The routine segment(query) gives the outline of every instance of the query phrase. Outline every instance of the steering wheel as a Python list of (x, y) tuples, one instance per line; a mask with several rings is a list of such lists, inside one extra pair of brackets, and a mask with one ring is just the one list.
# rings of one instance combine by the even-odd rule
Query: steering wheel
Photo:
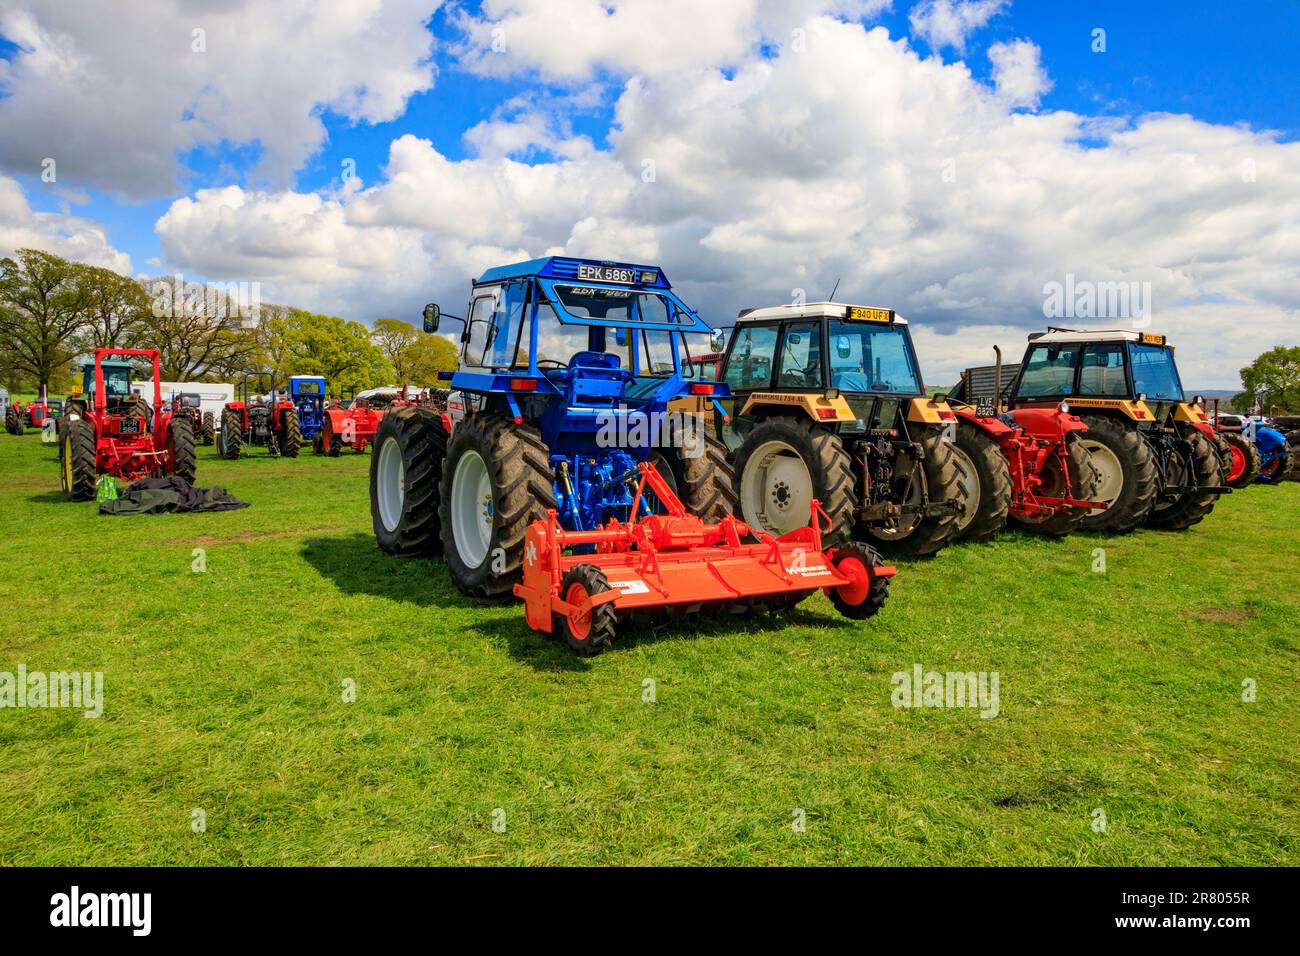
[(568, 364), (560, 360), (548, 359), (539, 359), (536, 364), (539, 369), (544, 366), (552, 366), (557, 369), (568, 369)]

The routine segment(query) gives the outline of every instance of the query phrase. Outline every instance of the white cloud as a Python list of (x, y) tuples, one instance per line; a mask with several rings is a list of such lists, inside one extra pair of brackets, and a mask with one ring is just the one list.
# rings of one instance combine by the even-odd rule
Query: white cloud
[(925, 40), (929, 47), (936, 52), (950, 46), (960, 54), (965, 52), (965, 43), (969, 36), (982, 27), (994, 16), (1005, 10), (1009, 4), (1009, 0), (923, 0), (908, 14), (913, 33)]
[(1042, 96), (1053, 87), (1041, 64), (1041, 52), (1036, 44), (1025, 40), (1016, 40), (1009, 43), (994, 43), (988, 49), (988, 55), (993, 65), (992, 77), (996, 91), (1011, 107), (1037, 107)]
[(1233, 387), (1237, 369), (1279, 341), (1295, 341), (1300, 295), (1294, 276), (1300, 253), (1300, 147), (1247, 128), (1213, 125), (1185, 116), (1149, 115), (1130, 123), (1059, 112), (1018, 112), (1043, 84), (1016, 71), (1036, 61), (1026, 46), (1006, 45), (1003, 78), (993, 89), (974, 79), (965, 65), (921, 56), (885, 32), (823, 17), (806, 22), (806, 52), (750, 53), (728, 72), (705, 68), (629, 78), (621, 88), (609, 150), (578, 139), (539, 162), (510, 158), (521, 146), (554, 146), (553, 117), (516, 109), (473, 134), (481, 154), (457, 162), (410, 134), (394, 140), (382, 181), (335, 197), (279, 191), (207, 190), (175, 203), (157, 225), (169, 261), (211, 277), (272, 280), (284, 293), (264, 288), (264, 295), (366, 320), (384, 312), (414, 315), (423, 300), (462, 301), (470, 278), (491, 265), (557, 251), (656, 262), (713, 324), (728, 325), (738, 308), (788, 301), (795, 288), (819, 298), (840, 280), (839, 300), (894, 307), (913, 320), (928, 382), (950, 384), (964, 365), (988, 361), (995, 340), (1015, 362), (1029, 330), (1044, 327), (1043, 285), (1054, 280), (1151, 282), (1154, 299), (1153, 329), (1173, 336), (1189, 387)]
[[(65, 0), (16, 0), (0, 12), (0, 32), (23, 50), (0, 69), (0, 166), (12, 172), (39, 174), (44, 157), (56, 159), (60, 182), (103, 187), (135, 196), (172, 194), (180, 170), (176, 154), (200, 147), (261, 145), (261, 160), (255, 176), (283, 185), (325, 139), (320, 109), (329, 109), (354, 122), (377, 123), (399, 117), (409, 97), (433, 85), (432, 36), (423, 26), (439, 0), (350, 0), (346, 3), (322, 4), (300, 0), (278, 3), (232, 0), (213, 5), (184, 0), (118, 4)], [(206, 52), (194, 51), (198, 30)]]
[(32, 210), (20, 184), (12, 178), (0, 175), (0, 256), (7, 256), (21, 248), (39, 248), (73, 260), (129, 274), (131, 269), (130, 257), (112, 246), (103, 227), (97, 222), (65, 213), (37, 212)]

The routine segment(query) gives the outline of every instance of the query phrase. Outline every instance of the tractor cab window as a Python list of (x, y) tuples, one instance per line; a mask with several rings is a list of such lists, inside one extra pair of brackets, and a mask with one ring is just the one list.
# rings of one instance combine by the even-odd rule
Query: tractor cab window
[(525, 319), (528, 287), (526, 283), (515, 282), (506, 287), (502, 296), (502, 305), (495, 313), (488, 337), (487, 354), (483, 364), (501, 369), (528, 365), (528, 344)]
[(130, 370), (125, 368), (103, 369), (105, 396), (111, 398), (118, 398), (130, 395)]
[(785, 329), (777, 387), (788, 388), (820, 388), (822, 384), (820, 336), (820, 322), (788, 324)]
[(1025, 363), (1016, 396), (1024, 398), (1043, 397), (1073, 394), (1075, 374), (1079, 356), (1079, 345), (1052, 345), (1044, 344), (1032, 347)]
[(905, 326), (841, 321), (831, 321), (828, 326), (828, 345), (832, 387), (851, 392), (885, 392), (903, 394), (918, 394), (922, 391)]
[(1129, 345), (1135, 391), (1139, 394), (1146, 394), (1149, 400), (1160, 402), (1181, 402), (1185, 398), (1175, 364), (1172, 350), (1167, 347), (1133, 343)]
[(472, 301), (466, 331), (468, 337), (464, 352), (465, 364), (473, 366), (483, 367), (488, 357), (486, 353), (497, 303), (497, 295), (495, 289), (492, 293), (475, 297)]
[(316, 395), (320, 393), (320, 386), (318, 382), (306, 380), (299, 380), (294, 383), (294, 392), (298, 395)]
[(605, 330), (605, 351), (618, 357), (620, 366), (634, 371), (638, 377), (652, 377), (661, 378), (670, 376), (675, 370), (672, 336), (675, 334), (664, 330), (652, 330), (623, 327), (616, 327)]
[(543, 304), (537, 309), (537, 340), (536, 363), (544, 370), (558, 366), (567, 367), (575, 353), (590, 350), (590, 326), (561, 322), (554, 308), (549, 304)]
[(565, 285), (555, 285), (554, 290), (564, 310), (574, 317), (600, 319), (613, 323), (642, 322), (665, 324), (689, 324), (692, 320), (667, 298), (653, 293), (641, 292), (630, 289), (614, 289)]
[(181, 407), (193, 408), (197, 408), (201, 407), (201, 400), (199, 395), (191, 394), (185, 394), (181, 396), (180, 403)]
[(730, 355), (725, 380), (733, 390), (769, 388), (771, 384), (778, 329), (775, 325), (745, 326), (733, 334), (735, 338)]
[(1091, 344), (1083, 347), (1081, 357), (1078, 394), (1082, 396), (1099, 396), (1124, 397), (1128, 395), (1128, 383), (1125, 365), (1123, 343), (1116, 342)]

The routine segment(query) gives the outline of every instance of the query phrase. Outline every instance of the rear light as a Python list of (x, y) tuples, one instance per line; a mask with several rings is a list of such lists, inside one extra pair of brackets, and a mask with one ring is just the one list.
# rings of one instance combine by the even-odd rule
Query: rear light
[(836, 410), (832, 408), (818, 408), (817, 413), (819, 419), (827, 420), (834, 419), (837, 414)]
[(692, 384), (690, 387), (690, 394), (695, 395), (712, 395), (714, 392), (714, 386), (711, 384)]
[(1135, 418), (1141, 419), (1146, 417), (1146, 413), (1144, 411), (1135, 409), (1134, 414)]
[(526, 379), (512, 379), (510, 382), (510, 389), (516, 391), (534, 391), (537, 387), (537, 380), (524, 378)]
[(940, 410), (938, 413), (938, 417), (942, 420), (952, 420), (955, 418), (955, 414), (950, 411)]

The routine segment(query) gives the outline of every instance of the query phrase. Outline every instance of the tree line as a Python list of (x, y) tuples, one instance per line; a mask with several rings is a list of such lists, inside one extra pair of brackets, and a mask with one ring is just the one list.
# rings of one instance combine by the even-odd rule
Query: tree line
[(269, 374), (280, 384), (293, 374), (323, 374), (332, 393), (391, 384), (434, 385), (438, 372), (456, 368), (456, 348), (442, 337), (425, 335), (411, 323), (391, 318), (378, 318), (372, 326), (288, 306), (255, 302), (236, 283), (185, 283), (176, 277), (134, 279), (104, 268), (77, 263), (45, 251), (26, 248), (0, 260), (0, 382), (12, 392), (35, 391), (47, 386), (51, 395), (66, 393), (79, 378), (72, 373), (72, 365), (102, 347), (158, 349), (164, 381), (240, 381), (245, 374)]

